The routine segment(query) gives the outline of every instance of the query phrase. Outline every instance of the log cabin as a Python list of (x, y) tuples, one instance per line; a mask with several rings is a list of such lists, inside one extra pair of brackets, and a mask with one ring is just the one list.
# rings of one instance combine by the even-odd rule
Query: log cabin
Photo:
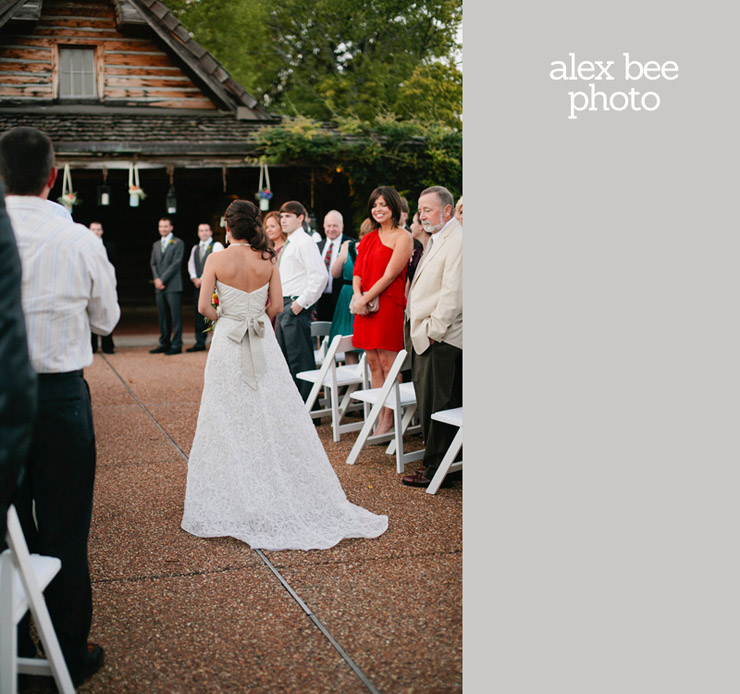
[[(237, 197), (255, 200), (261, 171), (254, 158), (255, 135), (261, 127), (281, 121), (247, 93), (159, 0), (0, 0), (0, 133), (20, 125), (35, 127), (47, 133), (54, 143), (60, 176), (50, 199), (62, 196), (63, 168), (68, 165), (71, 185), (80, 202), (71, 209), (74, 219), (85, 224), (101, 221), (106, 240), (115, 244), (121, 307), (152, 306), (151, 276), (148, 265), (151, 244), (157, 239), (157, 219), (167, 212), (172, 216), (176, 234), (185, 240), (187, 250), (197, 241), (197, 224), (210, 222), (217, 238), (224, 238), (219, 223), (228, 202)], [(313, 206), (313, 176), (309, 168), (271, 167), (268, 171), (275, 196), (269, 203), (274, 210), (286, 199), (298, 199)], [(134, 177), (147, 197), (132, 201), (128, 188)]]

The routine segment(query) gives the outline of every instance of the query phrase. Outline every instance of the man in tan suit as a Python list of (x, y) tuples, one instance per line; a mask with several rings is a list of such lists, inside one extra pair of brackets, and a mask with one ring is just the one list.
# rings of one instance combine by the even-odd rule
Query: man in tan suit
[(457, 431), (455, 427), (432, 420), (431, 415), (438, 411), (462, 406), (462, 227), (453, 216), (454, 200), (450, 192), (442, 186), (433, 186), (422, 191), (419, 200), (419, 217), (425, 231), (432, 234), (410, 285), (406, 313), (406, 348), (412, 352), (412, 375), (416, 394), (423, 437), (425, 442), (424, 467), (415, 474), (403, 477), (403, 484), (416, 487), (428, 486)]

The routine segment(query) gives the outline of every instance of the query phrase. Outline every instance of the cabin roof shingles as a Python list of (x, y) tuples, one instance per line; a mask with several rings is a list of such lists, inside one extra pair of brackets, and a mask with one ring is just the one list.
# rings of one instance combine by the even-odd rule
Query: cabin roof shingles
[(26, 110), (22, 112), (0, 111), (0, 133), (18, 125), (39, 128), (53, 140), (57, 154), (107, 153), (174, 154), (247, 154), (254, 150), (256, 135), (263, 123), (236, 120), (231, 114), (186, 115), (141, 113), (133, 114), (74, 114), (32, 112)]

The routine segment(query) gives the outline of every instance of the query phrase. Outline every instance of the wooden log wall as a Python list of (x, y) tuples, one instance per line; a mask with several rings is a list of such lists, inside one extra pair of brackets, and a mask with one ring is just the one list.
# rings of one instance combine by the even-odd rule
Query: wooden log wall
[(74, 2), (59, 0), (44, 0), (39, 21), (10, 30), (5, 26), (0, 32), (0, 102), (47, 103), (57, 98), (57, 66), (59, 46), (90, 46), (96, 48), (97, 84), (100, 102), (107, 105), (147, 106), (180, 108), (215, 109), (215, 105), (172, 60), (159, 44), (148, 38), (123, 36), (117, 29), (114, 9), (111, 2)]

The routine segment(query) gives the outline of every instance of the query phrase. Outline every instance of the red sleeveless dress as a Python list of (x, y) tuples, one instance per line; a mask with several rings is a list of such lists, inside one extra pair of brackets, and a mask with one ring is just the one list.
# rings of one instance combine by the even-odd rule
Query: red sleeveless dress
[[(405, 292), (406, 266), (379, 296), (379, 310), (372, 314), (354, 316), (353, 331), (353, 344), (357, 349), (380, 349), (397, 352), (403, 348), (403, 336), (404, 312), (406, 303)], [(393, 253), (393, 249), (384, 245), (380, 239), (378, 230), (366, 234), (359, 243), (353, 274), (362, 277), (361, 290), (366, 293), (384, 273)]]

